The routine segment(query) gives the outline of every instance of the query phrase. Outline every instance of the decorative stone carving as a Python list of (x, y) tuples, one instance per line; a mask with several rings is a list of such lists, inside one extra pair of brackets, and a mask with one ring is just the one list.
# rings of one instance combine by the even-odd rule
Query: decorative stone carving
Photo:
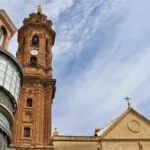
[(136, 120), (130, 120), (128, 123), (128, 128), (131, 132), (135, 133), (139, 133), (141, 129), (141, 127), (140, 123)]
[[(18, 33), (20, 38), (25, 37), (27, 42), (23, 43), (19, 41), (19, 45), (23, 45), (22, 54), (20, 51), (17, 53), (17, 57), (20, 61), (22, 65), (24, 72), (24, 80), (22, 88), (23, 89), (20, 95), (18, 107), (17, 111), (15, 115), (14, 127), (13, 132), (14, 145), (19, 145), (20, 147), (24, 147), (24, 144), (32, 145), (34, 149), (37, 149), (36, 146), (41, 145), (41, 149), (48, 149), (43, 147), (48, 146), (53, 147), (50, 145), (51, 129), (51, 106), (55, 93), (55, 86), (56, 80), (52, 78), (52, 69), (50, 65), (52, 60), (49, 55), (53, 55), (50, 48), (48, 52), (46, 50), (46, 46), (51, 47), (53, 46), (55, 39), (55, 31), (51, 28), (52, 22), (47, 19), (45, 15), (41, 14), (37, 14), (33, 13), (34, 14), (30, 14), (29, 18), (24, 19), (24, 25), (19, 29)], [(31, 61), (31, 57), (32, 53), (29, 52), (34, 49), (38, 49), (39, 53), (37, 57), (36, 65), (32, 65)], [(28, 138), (28, 142), (22, 133), (22, 129), (25, 127), (31, 128), (32, 135)], [(33, 107), (27, 108), (26, 105), (26, 99), (30, 96), (33, 100)], [(51, 45), (48, 44), (51, 42), (49, 38), (47, 43), (46, 39), (46, 34), (53, 40)], [(34, 35), (38, 35), (38, 43), (35, 39), (32, 41)], [(42, 22), (44, 18), (44, 23)], [(31, 148), (27, 146), (29, 149)], [(27, 34), (27, 36), (24, 35)]]

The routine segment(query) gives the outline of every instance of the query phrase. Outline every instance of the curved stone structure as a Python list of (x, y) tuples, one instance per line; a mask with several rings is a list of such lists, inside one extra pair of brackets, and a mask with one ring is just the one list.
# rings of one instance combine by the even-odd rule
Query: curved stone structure
[(11, 131), (10, 129), (13, 123), (14, 118), (13, 117), (17, 107), (17, 102), (21, 85), (22, 85), (23, 78), (22, 69), (18, 62), (17, 62), (16, 58), (7, 51), (2, 48), (0, 48), (0, 149), (7, 149), (4, 147), (7, 147), (11, 140)]

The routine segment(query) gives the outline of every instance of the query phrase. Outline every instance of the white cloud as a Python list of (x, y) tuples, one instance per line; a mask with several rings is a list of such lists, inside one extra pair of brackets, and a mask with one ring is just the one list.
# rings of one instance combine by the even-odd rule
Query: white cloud
[[(93, 128), (101, 127), (112, 119), (120, 114), (126, 107), (126, 103), (123, 98), (126, 95), (131, 96), (132, 100), (131, 102), (133, 106), (145, 113), (146, 116), (149, 116), (149, 112), (144, 112), (140, 106), (140, 104), (146, 103), (149, 108), (150, 104), (148, 100), (150, 97), (149, 91), (150, 85), (149, 57), (150, 59), (150, 20), (147, 14), (150, 13), (149, 7), (150, 3), (149, 0), (140, 1), (120, 0), (84, 0), (80, 1), (66, 0), (57, 1), (53, 0), (48, 3), (45, 0), (44, 10), (45, 14), (54, 21), (54, 27), (57, 33), (55, 45), (53, 49), (54, 57), (54, 66), (53, 68), (57, 78), (57, 85), (56, 98), (53, 105), (54, 124), (53, 126), (58, 128), (62, 134), (88, 134), (95, 130)], [(6, 0), (2, 0), (2, 4), (1, 7), (4, 7), (17, 25), (19, 28), (24, 17), (27, 17), (30, 12), (33, 11), (33, 3), (28, 3), (25, 5), (26, 1), (10, 1), (9, 7)], [(9, 48), (13, 51), (17, 49), (16, 35)], [(86, 54), (90, 52), (94, 55), (91, 57)], [(86, 64), (87, 65), (79, 64), (79, 62)]]
[[(103, 4), (100, 16), (94, 15), (92, 25), (88, 24), (88, 20), (75, 16), (76, 20), (80, 18), (81, 19), (75, 27), (70, 32), (68, 36), (80, 39), (78, 43), (81, 47), (80, 51), (84, 51), (86, 54), (85, 45), (85, 41), (89, 43), (88, 34), (88, 30), (94, 27), (95, 34), (90, 34), (91, 38), (100, 30), (107, 36), (109, 42), (100, 43), (99, 50), (96, 57), (90, 62), (88, 60), (88, 67), (84, 69), (81, 75), (77, 73), (76, 79), (73, 75), (76, 72), (70, 72), (70, 76), (66, 82), (66, 86), (63, 85), (63, 87), (58, 94), (64, 99), (57, 99), (61, 105), (65, 102), (68, 106), (60, 106), (58, 105), (64, 113), (60, 115), (56, 116), (56, 124), (58, 128), (65, 133), (69, 134), (73, 133), (78, 134), (86, 132), (87, 133), (91, 133), (92, 129), (89, 129), (88, 125), (92, 127), (100, 127), (122, 112), (126, 106), (126, 103), (123, 98), (127, 95), (131, 96), (133, 106), (137, 106), (147, 100), (147, 105), (149, 106), (148, 98), (150, 97), (149, 93), (150, 81), (148, 85), (150, 74), (149, 68), (150, 48), (150, 44), (148, 39), (150, 38), (150, 21), (147, 17), (147, 14), (149, 14), (148, 1), (142, 2), (136, 2), (136, 1), (120, 3), (122, 1), (106, 1), (110, 3)], [(74, 45), (71, 49), (63, 49), (69, 53), (74, 49)], [(64, 56), (60, 50), (59, 57)], [(106, 35), (108, 31), (114, 34), (107, 35)], [(101, 9), (100, 4), (95, 6)], [(61, 62), (67, 57), (63, 58), (64, 59), (59, 58)], [(73, 45), (74, 40), (70, 40)], [(83, 29), (81, 33), (79, 29)], [(100, 39), (102, 35), (99, 35)], [(53, 110), (57, 111), (57, 108)], [(95, 52), (92, 48), (93, 53)], [(64, 109), (66, 109), (65, 113)]]
[(50, 18), (54, 18), (57, 19), (61, 13), (73, 5), (74, 1), (72, 0), (63, 0), (59, 1), (53, 0), (51, 1), (49, 2), (51, 3), (47, 3), (44, 7), (44, 10), (46, 14), (48, 14)]

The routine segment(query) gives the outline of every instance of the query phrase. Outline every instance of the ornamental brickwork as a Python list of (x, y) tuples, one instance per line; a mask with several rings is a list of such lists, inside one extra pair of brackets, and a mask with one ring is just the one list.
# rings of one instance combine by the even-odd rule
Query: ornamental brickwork
[(13, 141), (11, 146), (17, 149), (21, 149), (25, 148), (30, 149), (52, 149), (51, 136), (51, 113), (52, 101), (54, 97), (55, 93), (55, 84), (56, 80), (52, 78), (52, 47), (54, 43), (55, 37), (55, 32), (51, 29), (52, 23), (44, 14), (32, 13), (29, 17), (24, 19), (24, 25), (19, 29), (18, 34), (18, 45), (17, 57), (23, 67), (24, 77), (24, 81), (23, 85), (21, 89), (17, 112), (16, 112), (15, 116), (15, 122), (13, 126)]

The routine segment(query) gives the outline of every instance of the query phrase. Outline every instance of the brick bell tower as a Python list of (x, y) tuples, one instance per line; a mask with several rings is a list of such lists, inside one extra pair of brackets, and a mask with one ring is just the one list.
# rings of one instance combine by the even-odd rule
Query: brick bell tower
[(33, 13), (29, 15), (29, 18), (25, 18), (23, 22), (23, 26), (19, 29), (18, 34), (18, 46), (17, 57), (23, 67), (24, 77), (24, 81), (23, 85), (21, 89), (20, 96), (18, 104), (18, 108), (16, 112), (15, 117), (14, 123), (12, 131), (13, 131), (12, 147), (21, 150), (25, 148), (30, 149), (34, 149), (47, 150), (52, 149), (51, 138), (51, 111), (52, 103), (55, 93), (55, 84), (56, 80), (52, 76), (52, 47), (54, 43), (55, 39), (55, 33), (52, 28), (52, 24), (51, 20), (47, 20), (47, 16), (41, 13), (41, 5), (39, 5), (37, 13)]

